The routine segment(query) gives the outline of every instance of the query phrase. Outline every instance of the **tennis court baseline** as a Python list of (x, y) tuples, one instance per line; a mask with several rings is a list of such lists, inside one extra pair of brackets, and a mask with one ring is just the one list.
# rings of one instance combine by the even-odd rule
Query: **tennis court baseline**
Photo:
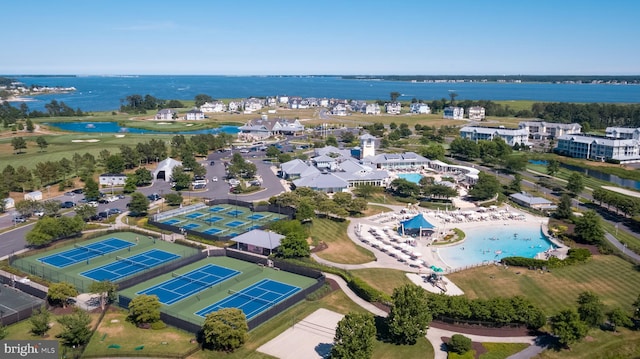
[(62, 268), (106, 254), (133, 246), (136, 244), (127, 241), (112, 237), (101, 241), (88, 244), (84, 246), (79, 245), (75, 245), (75, 248), (69, 250), (44, 257), (38, 259), (39, 262), (45, 263), (58, 268)]
[(206, 265), (184, 274), (179, 274), (173, 273), (174, 278), (161, 283), (136, 293), (137, 294), (156, 295), (161, 303), (166, 305), (170, 305), (194, 294), (202, 291), (219, 283), (227, 280), (241, 273), (242, 272), (212, 264)]
[(96, 281), (108, 280), (113, 282), (120, 279), (159, 265), (166, 262), (179, 258), (179, 255), (156, 249), (154, 249), (126, 258), (116, 257), (117, 260), (106, 265), (87, 271), (80, 273), (80, 275), (87, 277)]
[(195, 314), (201, 317), (205, 317), (210, 313), (225, 308), (237, 308), (242, 310), (248, 320), (252, 318), (301, 290), (301, 288), (290, 285), (270, 279), (264, 279), (256, 283), (237, 292), (230, 291), (231, 295), (196, 312)]
[(226, 226), (232, 227), (234, 228), (242, 225), (246, 223), (245, 222), (239, 221), (233, 221), (228, 223), (227, 222)]
[(185, 217), (191, 219), (195, 219), (201, 217), (205, 215), (204, 213), (197, 212), (193, 212), (195, 213), (192, 213), (185, 215)]

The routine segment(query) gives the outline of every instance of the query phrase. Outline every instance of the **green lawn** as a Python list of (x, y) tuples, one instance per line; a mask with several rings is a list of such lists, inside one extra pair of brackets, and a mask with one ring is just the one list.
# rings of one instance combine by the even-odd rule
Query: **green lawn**
[(541, 273), (518, 267), (511, 267), (507, 269), (495, 266), (485, 266), (448, 275), (449, 279), (459, 286), (469, 298), (481, 298), (486, 299), (498, 296), (505, 297), (517, 295), (521, 295), (528, 298), (548, 315), (552, 315), (564, 309), (575, 308), (578, 294), (584, 291), (592, 291), (597, 294), (608, 308), (620, 307), (627, 311), (631, 311), (633, 303), (640, 293), (640, 274), (633, 265), (615, 256), (594, 256), (588, 263), (555, 269), (550, 272)]
[(393, 294), (393, 289), (402, 285), (412, 283), (403, 271), (393, 269), (375, 268), (369, 269), (360, 269), (351, 271), (352, 274), (362, 279), (373, 287), (389, 295)]
[(631, 331), (626, 329), (622, 329), (617, 333), (593, 329), (588, 333), (588, 337), (579, 342), (572, 345), (570, 350), (566, 349), (560, 350), (546, 350), (533, 359), (589, 359), (593, 358), (604, 359), (640, 358), (640, 331)]
[[(504, 359), (527, 348), (530, 345), (523, 343), (482, 343), (482, 345), (486, 351), (478, 356), (479, 359)], [(462, 355), (452, 352), (448, 354), (448, 359), (475, 359), (477, 354), (475, 350), (472, 350)]]
[(311, 233), (314, 243), (324, 242), (329, 247), (316, 253), (319, 257), (332, 262), (346, 264), (357, 264), (366, 263), (375, 260), (375, 257), (371, 251), (355, 244), (347, 235), (348, 221), (336, 221), (328, 219), (317, 218), (313, 220), (313, 224), (311, 227)]

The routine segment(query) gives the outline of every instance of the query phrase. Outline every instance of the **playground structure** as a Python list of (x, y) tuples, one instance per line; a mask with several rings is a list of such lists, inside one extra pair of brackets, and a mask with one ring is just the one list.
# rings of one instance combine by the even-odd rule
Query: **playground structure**
[(430, 283), (435, 287), (441, 290), (442, 294), (447, 292), (446, 283), (443, 278), (442, 274), (434, 273), (429, 274), (431, 275), (424, 275), (423, 278), (426, 282)]

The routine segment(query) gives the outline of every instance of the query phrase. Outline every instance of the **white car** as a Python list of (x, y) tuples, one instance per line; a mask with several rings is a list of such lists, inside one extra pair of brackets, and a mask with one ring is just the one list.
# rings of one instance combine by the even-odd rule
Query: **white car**
[(215, 182), (219, 181), (218, 180), (218, 178), (216, 177), (212, 177), (212, 181)]
[(93, 207), (96, 207), (97, 208), (99, 204), (98, 203), (97, 201), (91, 201), (86, 204)]
[(38, 217), (42, 217), (44, 216), (44, 212), (40, 210), (38, 211), (33, 212), (33, 215)]

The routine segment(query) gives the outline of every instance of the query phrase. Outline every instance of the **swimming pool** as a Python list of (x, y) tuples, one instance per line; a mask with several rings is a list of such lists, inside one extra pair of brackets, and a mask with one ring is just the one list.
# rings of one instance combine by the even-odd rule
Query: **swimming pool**
[(420, 180), (423, 176), (421, 174), (417, 173), (401, 173), (403, 174), (398, 174), (398, 177), (406, 180), (410, 182), (418, 184)]
[(488, 262), (498, 261), (505, 257), (519, 256), (533, 259), (537, 253), (543, 252), (555, 246), (544, 236), (539, 225), (526, 225), (511, 223), (507, 225), (497, 222), (495, 226), (464, 231), (466, 235), (464, 242), (454, 246), (439, 248), (438, 253), (442, 260), (448, 265), (455, 268)]

